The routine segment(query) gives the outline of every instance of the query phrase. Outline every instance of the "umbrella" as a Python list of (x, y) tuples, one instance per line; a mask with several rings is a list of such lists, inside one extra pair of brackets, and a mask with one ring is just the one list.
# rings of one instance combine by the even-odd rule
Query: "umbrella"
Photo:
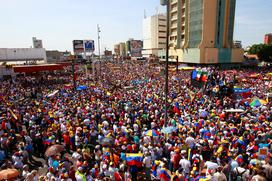
[(53, 145), (48, 148), (47, 149), (45, 153), (46, 156), (49, 157), (57, 154), (63, 151), (64, 151), (64, 146), (63, 145), (59, 145), (55, 144), (57, 145)]
[(153, 130), (149, 130), (144, 133), (146, 136), (159, 136), (160, 134), (157, 130), (151, 129)]
[(168, 134), (173, 132), (177, 130), (177, 127), (171, 126), (166, 127), (162, 128), (161, 132), (165, 134)]
[(7, 169), (0, 171), (0, 180), (7, 180), (16, 178), (19, 174), (19, 171), (16, 169)]
[(250, 106), (255, 107), (259, 107), (259, 106), (267, 104), (267, 101), (260, 99), (254, 99), (250, 104)]
[(80, 91), (81, 90), (86, 90), (87, 88), (87, 86), (83, 85), (79, 86), (75, 89)]
[(114, 145), (114, 139), (112, 138), (104, 138), (100, 141), (99, 142), (100, 144), (106, 146), (110, 146)]

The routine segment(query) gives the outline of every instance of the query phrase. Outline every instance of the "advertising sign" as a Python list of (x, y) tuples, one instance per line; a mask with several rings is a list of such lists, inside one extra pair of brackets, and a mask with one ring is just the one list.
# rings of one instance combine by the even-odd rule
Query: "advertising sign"
[(142, 57), (142, 52), (141, 54), (142, 48), (142, 41), (140, 40), (131, 40), (130, 43), (131, 53), (131, 57)]
[(93, 52), (94, 50), (94, 40), (84, 40), (84, 46), (85, 52)]
[(43, 48), (42, 41), (43, 40), (36, 40), (32, 43), (34, 44), (34, 48)]
[(73, 47), (74, 53), (83, 53), (84, 51), (84, 49), (83, 40), (73, 40)]

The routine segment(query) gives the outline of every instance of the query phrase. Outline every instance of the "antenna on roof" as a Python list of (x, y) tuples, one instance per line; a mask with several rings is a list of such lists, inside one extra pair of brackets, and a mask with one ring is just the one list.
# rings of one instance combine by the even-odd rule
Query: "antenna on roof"
[(144, 10), (144, 19), (148, 18), (147, 17), (146, 14), (146, 10)]
[(156, 10), (156, 15), (160, 14), (159, 13), (159, 7), (157, 5)]

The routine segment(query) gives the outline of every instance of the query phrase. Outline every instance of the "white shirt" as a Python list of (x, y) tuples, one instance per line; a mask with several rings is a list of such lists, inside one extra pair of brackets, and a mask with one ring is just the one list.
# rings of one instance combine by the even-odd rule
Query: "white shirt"
[(72, 158), (76, 160), (77, 160), (81, 158), (81, 155), (79, 153), (75, 152), (72, 154)]
[(151, 158), (150, 156), (146, 156), (145, 158), (144, 156), (143, 163), (146, 168), (151, 168), (152, 167), (152, 163)]
[(188, 159), (182, 158), (179, 162), (179, 164), (183, 169), (186, 174), (190, 173), (190, 169), (191, 165), (190, 161), (186, 160)]
[(206, 174), (208, 174), (208, 170), (214, 170), (218, 168), (220, 166), (218, 164), (210, 161), (206, 161), (205, 164), (206, 167), (207, 165), (207, 170)]

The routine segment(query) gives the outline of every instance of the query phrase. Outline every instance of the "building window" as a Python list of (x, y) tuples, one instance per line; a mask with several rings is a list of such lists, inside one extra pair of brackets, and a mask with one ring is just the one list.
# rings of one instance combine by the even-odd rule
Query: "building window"
[(166, 25), (159, 25), (159, 27), (166, 27)]

